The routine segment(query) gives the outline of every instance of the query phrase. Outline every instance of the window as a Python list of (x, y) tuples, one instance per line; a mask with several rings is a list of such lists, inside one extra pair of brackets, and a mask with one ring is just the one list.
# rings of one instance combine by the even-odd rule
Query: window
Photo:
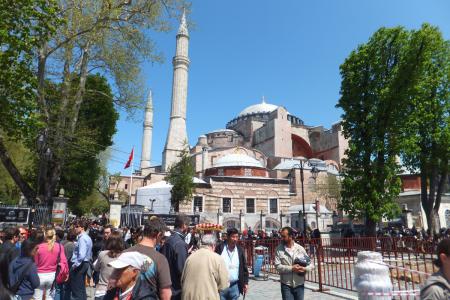
[(193, 210), (194, 208), (194, 212), (202, 212), (203, 210), (203, 197), (199, 196), (194, 196), (194, 200), (193, 201), (194, 205)]
[(277, 214), (278, 212), (278, 202), (277, 198), (273, 198), (269, 199), (269, 212), (272, 214)]
[(249, 213), (255, 213), (255, 199), (253, 198), (247, 198), (246, 201), (246, 212)]
[(223, 198), (222, 201), (222, 209), (223, 213), (231, 213), (231, 198)]
[(125, 184), (125, 190), (129, 189), (128, 188), (128, 184)]
[(250, 168), (245, 168), (244, 172), (245, 170), (244, 176), (252, 176), (252, 173)]
[(224, 176), (224, 169), (220, 168), (219, 170), (218, 168), (218, 176)]

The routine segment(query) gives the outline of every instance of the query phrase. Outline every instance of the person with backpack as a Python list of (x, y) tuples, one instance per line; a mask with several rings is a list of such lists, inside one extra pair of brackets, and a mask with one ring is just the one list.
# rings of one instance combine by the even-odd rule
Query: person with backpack
[(161, 241), (167, 228), (164, 222), (158, 218), (153, 218), (144, 226), (143, 233), (143, 237), (139, 244), (125, 250), (124, 253), (129, 252), (138, 252), (150, 258), (153, 263), (151, 268), (145, 274), (145, 281), (142, 282), (142, 290), (153, 290), (157, 294), (155, 299), (166, 300), (170, 300), (172, 294), (171, 287), (172, 283), (170, 273), (169, 265), (167, 260), (164, 255), (156, 251), (156, 247)]
[(40, 287), (40, 280), (37, 273), (38, 271), (34, 259), (38, 247), (38, 243), (32, 240), (23, 240), (21, 247), (21, 255), (12, 261), (9, 266), (9, 290), (14, 294), (20, 296), (22, 300), (27, 300), (32, 299), (36, 288)]

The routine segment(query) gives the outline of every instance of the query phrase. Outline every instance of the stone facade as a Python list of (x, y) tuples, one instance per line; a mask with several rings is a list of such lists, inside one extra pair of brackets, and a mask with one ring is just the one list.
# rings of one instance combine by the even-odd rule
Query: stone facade
[[(194, 198), (191, 202), (180, 206), (180, 211), (187, 214), (191, 214), (195, 212), (194, 204), (199, 203), (199, 198), (195, 197), (201, 197), (202, 208), (197, 210), (201, 217), (201, 221), (216, 223), (218, 222), (227, 226), (231, 225), (243, 229), (250, 227), (254, 229), (260, 229), (261, 210), (263, 214), (263, 223), (262, 230), (280, 228), (280, 216), (281, 212), (287, 213), (291, 204), (289, 192), (289, 181), (284, 179), (262, 178), (255, 178), (249, 177), (245, 178), (228, 176), (213, 176), (209, 178), (209, 185), (205, 187), (200, 187), (196, 188)], [(286, 224), (286, 215), (284, 218), (284, 224)], [(269, 205), (272, 200), (272, 209)], [(269, 225), (267, 229), (265, 225)]]

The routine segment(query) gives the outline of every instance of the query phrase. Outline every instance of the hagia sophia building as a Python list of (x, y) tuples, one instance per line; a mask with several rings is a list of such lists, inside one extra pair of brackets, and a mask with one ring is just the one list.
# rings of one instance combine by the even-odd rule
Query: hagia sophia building
[[(186, 125), (188, 74), (190, 60), (188, 55), (189, 41), (189, 34), (184, 13), (176, 37), (176, 51), (173, 61), (173, 79), (170, 123), (162, 158), (162, 164), (157, 166), (151, 165), (151, 151), (153, 124), (153, 112), (152, 93), (148, 96), (143, 127), (142, 153), (139, 170), (133, 175), (132, 184), (130, 176), (121, 176), (120, 181), (110, 181), (110, 196), (112, 200), (117, 191), (131, 191), (131, 204), (143, 206), (145, 210), (157, 214), (168, 214), (174, 211), (170, 204), (170, 185), (164, 179), (169, 168), (180, 159), (180, 153), (188, 147), (196, 175), (194, 179), (196, 185), (193, 200), (180, 205), (179, 212), (191, 215), (199, 215), (202, 222), (220, 223), (227, 227), (234, 227), (242, 229), (273, 230), (288, 225), (301, 229), (303, 225), (300, 214), (303, 210), (302, 199), (304, 199), (307, 225), (314, 229), (327, 230), (337, 212), (337, 197), (335, 193), (329, 193), (329, 185), (337, 184), (339, 172), (348, 142), (343, 135), (340, 123), (333, 124), (330, 129), (319, 126), (311, 126), (304, 123), (301, 118), (290, 113), (287, 108), (268, 103), (263, 99), (258, 103), (242, 109), (226, 124), (224, 129), (213, 130), (198, 137), (195, 145), (189, 147)], [(313, 167), (315, 172), (311, 173)]]

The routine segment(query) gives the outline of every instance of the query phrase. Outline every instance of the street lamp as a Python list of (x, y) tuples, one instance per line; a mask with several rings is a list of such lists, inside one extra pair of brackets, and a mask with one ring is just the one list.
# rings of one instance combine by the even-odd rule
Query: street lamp
[(260, 215), (260, 227), (261, 233), (263, 231), (262, 222), (263, 222), (263, 218), (265, 215), (263, 212), (263, 210), (261, 210)]
[[(305, 164), (307, 163), (312, 167), (311, 170), (311, 174), (315, 181), (320, 170), (317, 168), (316, 164), (318, 163), (313, 163), (314, 159), (308, 160), (304, 158), (299, 160), (299, 163), (294, 165), (293, 169), (299, 168), (300, 170), (301, 187), (302, 193), (302, 205), (303, 225), (303, 232), (306, 232), (306, 224), (307, 226), (306, 215), (305, 203), (304, 194), (304, 172)], [(299, 210), (299, 216), (301, 212)]]
[(242, 229), (242, 218), (244, 214), (242, 210), (243, 209), (240, 209), (239, 216), (239, 231), (243, 230)]
[[(301, 187), (302, 193), (302, 207), (303, 213), (302, 211), (303, 223), (303, 232), (306, 232), (306, 219), (305, 208), (304, 189), (304, 165), (306, 161), (301, 159), (300, 158), (299, 164), (295, 164), (293, 167), (294, 169), (297, 167), (299, 167), (300, 171)], [(299, 210), (299, 214), (300, 216), (300, 212)]]
[(285, 217), (285, 213), (284, 215), (281, 209), (280, 214), (280, 226), (281, 228), (279, 229), (283, 228), (283, 217)]
[[(313, 178), (315, 186), (316, 188), (316, 182), (318, 175), (320, 171), (316, 166), (313, 166), (310, 172), (311, 172), (311, 177)], [(316, 227), (318, 230), (319, 226), (318, 218), (319, 208), (319, 202), (317, 198), (317, 196), (315, 202), (316, 220)]]
[(223, 214), (221, 209), (219, 208), (218, 207), (217, 214), (217, 224), (221, 223), (220, 222), (220, 216), (224, 215)]

